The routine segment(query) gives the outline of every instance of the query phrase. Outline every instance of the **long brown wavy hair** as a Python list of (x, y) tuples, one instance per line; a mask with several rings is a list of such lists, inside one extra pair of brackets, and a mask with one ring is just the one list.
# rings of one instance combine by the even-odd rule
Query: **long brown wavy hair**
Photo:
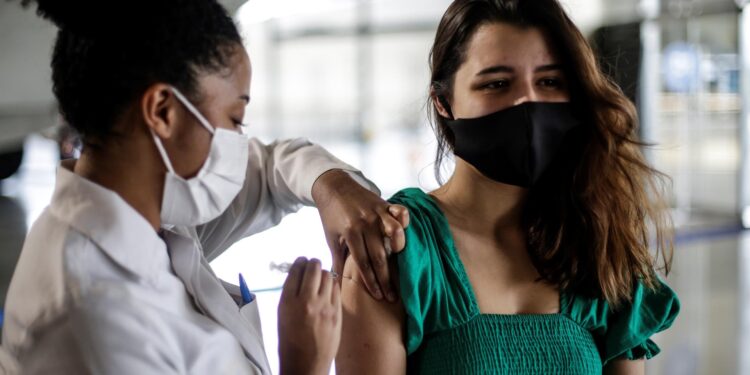
[(566, 291), (604, 299), (614, 307), (629, 301), (638, 282), (654, 289), (657, 284), (657, 262), (666, 275), (670, 271), (673, 249), (671, 222), (663, 196), (666, 177), (648, 165), (641, 151), (645, 145), (638, 138), (638, 120), (635, 106), (608, 77), (601, 72), (594, 53), (587, 41), (556, 0), (455, 0), (446, 11), (439, 25), (430, 56), (431, 74), (430, 101), (431, 113), (438, 142), (435, 170), (439, 180), (442, 161), (453, 148), (454, 136), (437, 110), (434, 101), (450, 98), (455, 73), (464, 62), (468, 42), (479, 27), (486, 24), (502, 22), (521, 27), (535, 27), (545, 33), (570, 82), (571, 104), (586, 125), (576, 144), (568, 148), (566, 157), (560, 159), (529, 192), (525, 205), (523, 223), (532, 260), (542, 278)]

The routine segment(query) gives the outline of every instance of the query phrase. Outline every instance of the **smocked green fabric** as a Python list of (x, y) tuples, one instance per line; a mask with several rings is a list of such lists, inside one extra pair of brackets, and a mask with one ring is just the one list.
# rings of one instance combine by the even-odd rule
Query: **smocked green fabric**
[(419, 189), (404, 189), (392, 197), (389, 202), (406, 206), (410, 213), (410, 225), (406, 231), (406, 249), (397, 255), (402, 299), (406, 314), (406, 343), (409, 374), (601, 374), (603, 366), (610, 360), (620, 358), (634, 359), (654, 357), (660, 350), (650, 339), (652, 335), (669, 327), (679, 312), (679, 301), (673, 291), (663, 283), (654, 291), (638, 285), (631, 304), (613, 311), (605, 301), (560, 293), (560, 313), (513, 315), (481, 314), (470, 283), (454, 245), (446, 218), (433, 199)]

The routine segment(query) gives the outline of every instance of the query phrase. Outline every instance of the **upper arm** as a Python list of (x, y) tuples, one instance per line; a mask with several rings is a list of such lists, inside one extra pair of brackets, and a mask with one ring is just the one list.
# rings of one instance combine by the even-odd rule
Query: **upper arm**
[(338, 374), (406, 374), (406, 350), (403, 339), (405, 313), (401, 303), (390, 303), (386, 301), (378, 301), (372, 298), (364, 286), (359, 269), (351, 257), (346, 260), (342, 284), (343, 326), (341, 344), (336, 359), (336, 369)]
[(613, 360), (606, 365), (603, 372), (606, 375), (641, 375), (645, 374), (645, 360), (635, 360), (621, 359)]

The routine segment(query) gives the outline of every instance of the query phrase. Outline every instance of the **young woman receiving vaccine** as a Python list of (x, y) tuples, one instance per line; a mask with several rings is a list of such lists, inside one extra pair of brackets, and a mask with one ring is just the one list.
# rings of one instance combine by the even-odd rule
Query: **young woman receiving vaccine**
[[(207, 263), (238, 240), (277, 224), (285, 215), (314, 202), (320, 210), (336, 263), (343, 265), (340, 250), (346, 247), (368, 269), (374, 297), (392, 297), (385, 267), (370, 266), (369, 260), (384, 257), (383, 234), (393, 239), (392, 248), (403, 247), (404, 214), (369, 190), (378, 190), (357, 171), (320, 148), (302, 139), (263, 144), (242, 134), (240, 127), (250, 96), (251, 65), (234, 22), (215, 0), (136, 0), (111, 3), (88, 0), (64, 1), (38, 0), (38, 12), (60, 27), (52, 58), (52, 79), (62, 115), (79, 133), (84, 144), (80, 159), (61, 163), (52, 201), (29, 232), (7, 296), (2, 348), (16, 360), (5, 362), (5, 372), (73, 374), (270, 374), (254, 301), (238, 307)], [(280, 372), (292, 374), (327, 374), (338, 345), (341, 325), (339, 287), (317, 260), (298, 259), (291, 268), (279, 307)]]
[(456, 168), (448, 181), (430, 194), (414, 188), (401, 191), (389, 201), (407, 206), (411, 219), (404, 250), (392, 264), (398, 271), (401, 295), (400, 304), (383, 304), (369, 297), (362, 285), (358, 266), (353, 262), (346, 263), (343, 286), (344, 332), (336, 363), (340, 374), (602, 374), (643, 374), (645, 360), (660, 352), (651, 336), (671, 326), (680, 308), (677, 297), (655, 272), (660, 265), (669, 268), (671, 252), (665, 208), (658, 191), (659, 174), (647, 165), (640, 151), (635, 108), (600, 71), (591, 48), (556, 0), (454, 0), (441, 20), (432, 50), (430, 94), (438, 145), (437, 170), (445, 152), (453, 153)]

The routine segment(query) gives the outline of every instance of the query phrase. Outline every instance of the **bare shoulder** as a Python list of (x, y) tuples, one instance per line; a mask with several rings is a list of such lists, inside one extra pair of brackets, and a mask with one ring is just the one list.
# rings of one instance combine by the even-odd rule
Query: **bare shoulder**
[[(352, 257), (350, 257), (346, 260), (342, 279), (342, 302), (344, 310), (345, 319), (355, 324), (360, 321), (368, 322), (368, 326), (374, 323), (378, 324), (402, 327), (404, 319), (404, 309), (400, 300), (395, 303), (391, 303), (384, 300), (380, 301), (373, 298), (366, 289), (361, 271)], [(393, 266), (390, 271), (395, 272)]]
[(404, 310), (401, 302), (393, 303), (385, 301), (379, 301), (370, 296), (363, 283), (361, 272), (351, 257), (345, 262), (342, 284), (343, 326), (341, 345), (336, 358), (336, 369), (338, 374), (396, 374), (405, 373), (406, 363), (406, 351), (403, 341), (404, 317)]

